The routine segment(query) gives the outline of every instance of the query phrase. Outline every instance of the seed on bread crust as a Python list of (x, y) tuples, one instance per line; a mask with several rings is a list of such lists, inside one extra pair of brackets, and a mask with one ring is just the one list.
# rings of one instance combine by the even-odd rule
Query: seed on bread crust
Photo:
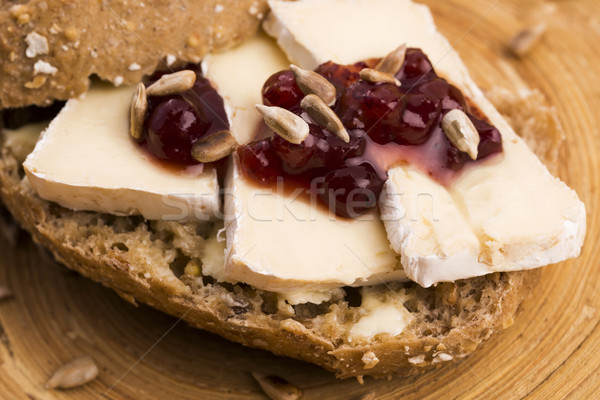
[(290, 68), (296, 80), (297, 85), (305, 95), (313, 94), (321, 98), (328, 106), (332, 106), (336, 100), (336, 88), (328, 80), (319, 74), (313, 71), (305, 70), (297, 66), (292, 64)]
[(214, 162), (226, 157), (235, 151), (238, 145), (238, 143), (234, 136), (232, 135), (230, 130), (220, 130), (203, 137), (194, 144), (192, 148), (192, 156), (198, 161), (204, 163)]
[(74, 359), (60, 367), (50, 378), (45, 385), (45, 389), (54, 389), (58, 388), (63, 389), (68, 389), (78, 387), (90, 382), (98, 376), (99, 371), (97, 366), (93, 359), (89, 356), (85, 356)]
[(299, 144), (306, 139), (309, 133), (309, 126), (302, 118), (291, 112), (283, 108), (274, 106), (268, 106), (257, 104), (256, 107), (257, 111), (262, 115), (265, 122), (273, 131), (289, 142), (295, 144)]
[(301, 106), (316, 123), (321, 127), (333, 133), (345, 142), (348, 143), (350, 139), (349, 135), (338, 116), (335, 113), (321, 98), (313, 94), (306, 95), (301, 102)]
[(196, 80), (196, 75), (194, 71), (190, 70), (184, 70), (164, 75), (158, 80), (145, 89), (148, 96), (168, 96), (182, 93), (192, 88)]
[(377, 64), (375, 68), (376, 70), (393, 76), (399, 71), (405, 59), (407, 47), (405, 42), (387, 55)]
[(132, 138), (138, 140), (142, 137), (144, 121), (148, 105), (145, 85), (143, 83), (139, 83), (133, 96), (130, 108), (130, 134)]

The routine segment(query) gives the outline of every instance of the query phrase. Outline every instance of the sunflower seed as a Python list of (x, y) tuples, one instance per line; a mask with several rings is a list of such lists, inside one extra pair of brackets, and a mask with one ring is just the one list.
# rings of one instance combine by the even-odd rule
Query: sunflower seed
[(319, 126), (333, 133), (345, 142), (349, 143), (349, 135), (338, 116), (335, 113), (321, 98), (313, 94), (306, 95), (301, 102), (301, 106), (313, 120)]
[(46, 389), (53, 389), (57, 388), (64, 389), (69, 389), (83, 385), (95, 379), (98, 375), (99, 371), (97, 366), (93, 359), (89, 356), (86, 356), (77, 358), (69, 362), (58, 369), (47, 382), (45, 386)]
[(196, 73), (191, 70), (184, 70), (173, 73), (164, 75), (146, 89), (147, 96), (165, 96), (179, 94), (192, 88), (196, 80)]
[(513, 37), (509, 46), (510, 49), (513, 54), (519, 57), (522, 57), (528, 54), (533, 48), (537, 44), (544, 34), (547, 28), (546, 23), (539, 23), (521, 31)]
[(262, 115), (265, 122), (273, 131), (288, 141), (294, 144), (299, 144), (306, 139), (309, 133), (309, 126), (302, 118), (291, 112), (281, 107), (271, 106), (271, 107), (258, 104), (256, 106), (257, 111)]
[(148, 105), (145, 85), (143, 83), (139, 83), (134, 94), (131, 104), (130, 109), (130, 133), (131, 137), (137, 140), (142, 137), (144, 121)]
[(393, 76), (399, 71), (405, 59), (407, 47), (406, 44), (402, 44), (397, 48), (384, 57), (376, 66), (375, 69)]
[(458, 109), (454, 109), (447, 113), (442, 119), (442, 129), (451, 143), (458, 149), (467, 153), (474, 161), (477, 157), (478, 153), (478, 147), (480, 139), (478, 132), (470, 119), (464, 112)]
[(284, 379), (278, 376), (261, 374), (253, 371), (252, 375), (261, 387), (266, 395), (273, 400), (295, 400), (300, 399), (303, 393), (301, 389), (293, 385)]
[(328, 106), (332, 106), (336, 100), (336, 89), (328, 80), (316, 72), (302, 69), (293, 64), (290, 65), (290, 69), (294, 75), (297, 85), (305, 95), (314, 94), (321, 98)]
[(382, 72), (375, 69), (365, 68), (360, 71), (360, 78), (365, 81), (372, 83), (386, 82), (395, 84), (397, 86), (401, 85), (400, 81), (393, 76), (387, 73)]
[(195, 143), (192, 148), (192, 157), (198, 161), (203, 163), (207, 163), (216, 161), (226, 157), (234, 151), (238, 145), (237, 140), (233, 136), (229, 130), (220, 130), (212, 133), (202, 138)]

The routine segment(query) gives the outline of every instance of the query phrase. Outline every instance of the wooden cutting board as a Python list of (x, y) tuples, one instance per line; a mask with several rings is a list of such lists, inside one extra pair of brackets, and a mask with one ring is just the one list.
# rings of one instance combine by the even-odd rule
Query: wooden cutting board
[[(366, 379), (363, 386), (352, 380), (340, 381), (318, 367), (232, 344), (213, 335), (192, 329), (172, 318), (144, 306), (137, 308), (122, 300), (112, 292), (71, 272), (56, 263), (22, 232), (14, 244), (4, 239), (0, 241), (0, 282), (5, 282), (16, 295), (0, 303), (0, 399), (114, 399), (257, 399), (265, 397), (249, 374), (253, 371), (280, 374), (303, 389), (305, 399), (353, 399), (372, 392), (381, 399), (423, 399), (454, 398), (515, 399), (562, 398), (585, 399), (600, 398), (600, 262), (596, 244), (600, 238), (598, 219), (600, 171), (600, 4), (597, 0), (555, 1), (555, 14), (548, 18), (548, 31), (542, 43), (526, 58), (517, 61), (506, 54), (505, 47), (510, 37), (535, 17), (550, 15), (539, 1), (509, 0), (429, 0), (439, 26), (462, 55), (477, 82), (484, 88), (499, 86), (515, 89), (518, 85), (515, 73), (529, 86), (540, 89), (556, 107), (566, 133), (566, 144), (561, 154), (560, 176), (580, 194), (588, 209), (588, 235), (581, 258), (544, 269), (541, 280), (514, 326), (491, 341), (470, 358), (417, 377), (386, 380)], [(43, 390), (43, 384), (55, 369), (72, 358), (87, 354), (92, 355), (100, 367), (99, 378), (85, 387), (64, 392)]]

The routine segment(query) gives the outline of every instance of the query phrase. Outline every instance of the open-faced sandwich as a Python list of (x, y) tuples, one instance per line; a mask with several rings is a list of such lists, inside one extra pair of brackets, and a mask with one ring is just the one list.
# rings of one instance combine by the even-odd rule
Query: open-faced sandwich
[[(230, 340), (321, 365), (341, 377), (407, 375), (468, 356), (490, 336), (511, 325), (525, 294), (535, 286), (535, 268), (579, 256), (585, 234), (585, 208), (574, 191), (552, 175), (517, 133), (542, 141), (554, 126), (552, 111), (524, 93), (501, 111), (519, 111), (512, 128), (471, 79), (464, 63), (436, 28), (428, 8), (407, 0), (272, 0), (267, 3), (256, 1), (153, 2), (128, 1), (128, 6), (98, 2), (86, 9), (42, 10), (36, 0), (5, 11), (2, 36), (14, 45), (2, 48), (1, 105), (4, 109), (0, 185), (3, 201), (21, 225), (68, 267), (113, 289), (128, 301), (145, 303)], [(14, 108), (51, 103), (55, 99), (68, 101), (52, 107), (59, 113), (49, 122), (42, 121), (52, 109)], [(86, 22), (103, 14), (107, 25)], [(90, 73), (112, 83), (95, 81), (88, 87)], [(151, 27), (145, 22), (151, 13), (157, 24)]]

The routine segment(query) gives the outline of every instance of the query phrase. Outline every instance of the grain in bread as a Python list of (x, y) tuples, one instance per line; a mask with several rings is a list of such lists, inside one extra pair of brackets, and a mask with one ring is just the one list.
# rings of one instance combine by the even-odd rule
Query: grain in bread
[[(21, 165), (24, 149), (13, 150), (15, 145), (3, 139), (0, 163), (0, 194), (7, 207), (22, 226), (30, 232), (35, 240), (50, 249), (58, 260), (81, 274), (117, 291), (127, 301), (145, 303), (183, 319), (193, 326), (213, 332), (233, 341), (318, 364), (344, 378), (367, 375), (378, 377), (415, 374), (467, 356), (492, 335), (511, 325), (526, 294), (532, 291), (539, 274), (538, 270), (495, 274), (425, 289), (413, 283), (393, 283), (372, 288), (385, 301), (401, 304), (411, 316), (411, 323), (398, 336), (380, 335), (371, 340), (349, 339), (348, 331), (365, 312), (361, 306), (360, 289), (348, 288), (337, 291), (329, 301), (321, 304), (291, 304), (277, 294), (254, 289), (248, 285), (217, 282), (211, 277), (197, 272), (221, 261), (212, 248), (221, 246), (216, 237), (223, 223), (182, 223), (170, 221), (146, 221), (139, 217), (117, 217), (105, 214), (69, 210), (39, 198), (24, 179)], [(512, 97), (505, 91), (502, 109), (518, 132), (537, 140), (533, 147), (544, 160), (560, 144), (557, 124), (548, 125), (548, 131), (540, 131), (535, 121), (548, 121), (554, 111), (548, 107), (532, 107), (532, 114), (527, 118), (519, 117), (524, 102), (540, 101), (540, 95), (533, 93)]]

